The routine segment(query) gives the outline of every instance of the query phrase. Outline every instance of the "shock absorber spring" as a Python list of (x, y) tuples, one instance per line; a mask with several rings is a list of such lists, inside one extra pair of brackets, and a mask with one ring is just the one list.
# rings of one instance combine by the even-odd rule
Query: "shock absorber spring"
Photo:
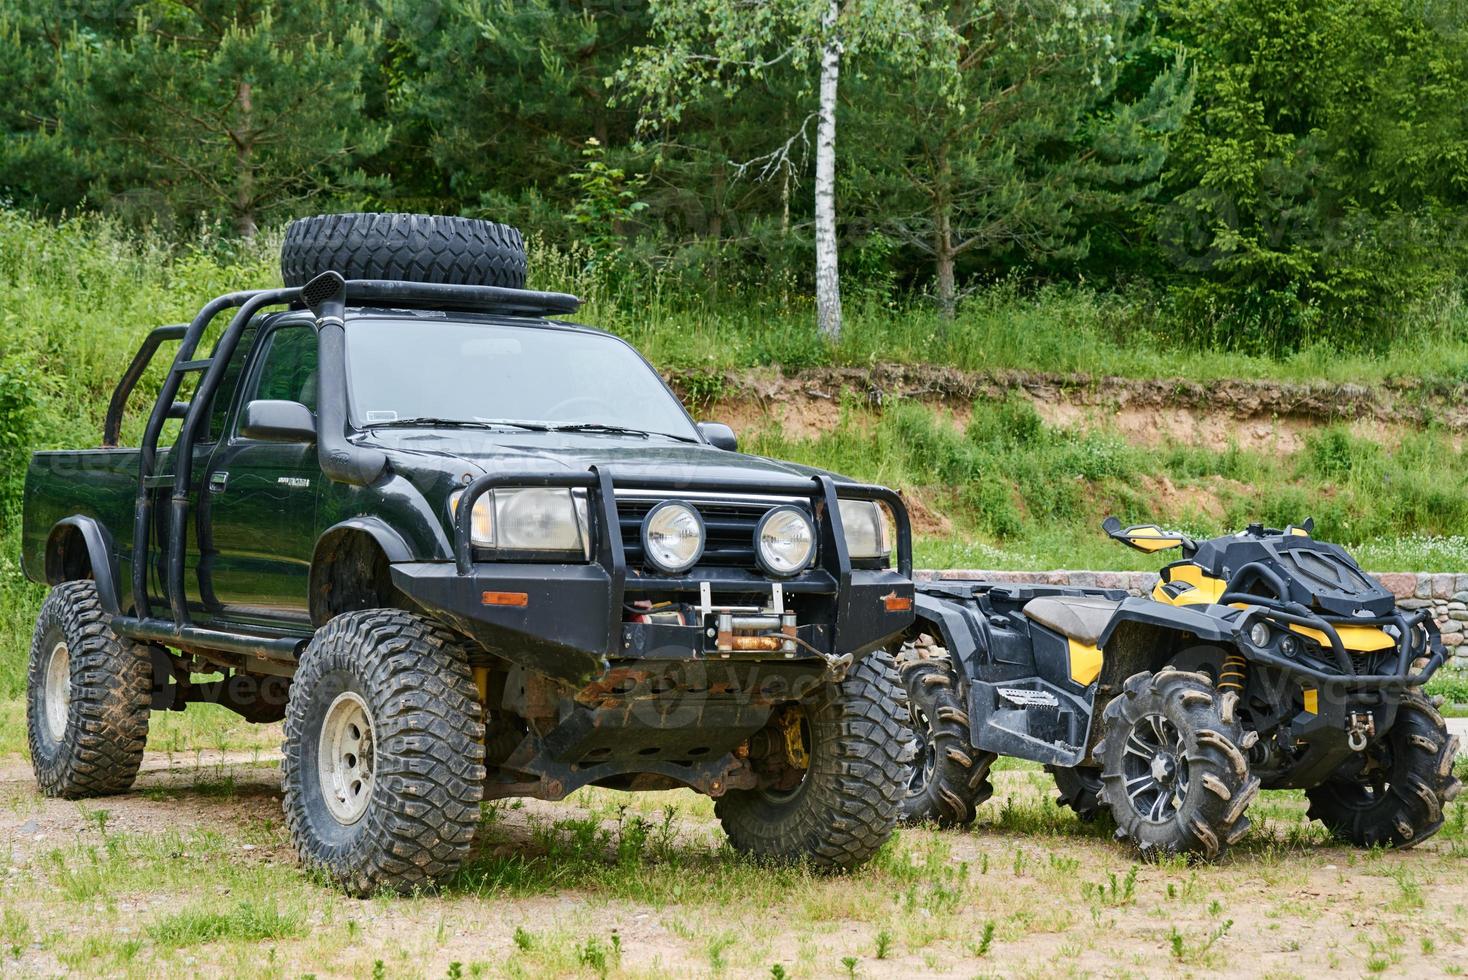
[(1217, 688), (1221, 691), (1227, 691), (1231, 690), (1242, 696), (1247, 678), (1247, 661), (1243, 656), (1237, 653), (1232, 653), (1225, 656), (1221, 668)]

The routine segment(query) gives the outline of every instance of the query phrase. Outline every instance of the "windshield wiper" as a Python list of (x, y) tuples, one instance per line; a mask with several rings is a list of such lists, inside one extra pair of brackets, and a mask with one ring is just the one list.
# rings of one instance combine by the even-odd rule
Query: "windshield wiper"
[(632, 435), (644, 438), (655, 436), (693, 443), (697, 441), (691, 438), (656, 431), (639, 429), (603, 423), (575, 423), (571, 424), (549, 426), (550, 431), (557, 432), (597, 432), (602, 433)]
[(558, 432), (599, 432), (603, 433), (633, 435), (646, 438), (650, 435), (649, 431), (603, 423), (575, 423), (571, 424), (555, 425), (550, 427), (551, 431)]
[(363, 428), (412, 427), (474, 428), (516, 428), (532, 431), (550, 431), (550, 427), (543, 424), (504, 419), (478, 419), (470, 420), (429, 417), (423, 416), (368, 423)]

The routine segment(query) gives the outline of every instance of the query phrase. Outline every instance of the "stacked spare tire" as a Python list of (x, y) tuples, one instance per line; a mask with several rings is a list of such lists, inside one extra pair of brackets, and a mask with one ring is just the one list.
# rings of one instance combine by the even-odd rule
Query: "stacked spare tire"
[(524, 289), (528, 264), (520, 230), (494, 221), (449, 216), (385, 213), (351, 213), (314, 216), (293, 221), (287, 229), (281, 253), (281, 271), (286, 287), (303, 286), (322, 272), (337, 272), (345, 278)]

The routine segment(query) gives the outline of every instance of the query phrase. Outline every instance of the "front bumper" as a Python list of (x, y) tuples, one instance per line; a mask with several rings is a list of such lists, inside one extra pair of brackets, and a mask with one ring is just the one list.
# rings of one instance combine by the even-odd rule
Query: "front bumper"
[[(1409, 612), (1398, 610), (1380, 617), (1323, 617), (1306, 609), (1284, 608), (1285, 604), (1253, 597), (1237, 623), (1237, 642), (1249, 661), (1276, 668), (1338, 698), (1369, 693), (1397, 695), (1427, 682), (1447, 657), (1438, 631), (1426, 609)], [(1391, 670), (1378, 673), (1358, 673), (1356, 663), (1340, 637), (1337, 626), (1394, 628), (1397, 640)], [(1321, 650), (1329, 659), (1301, 654), (1288, 657), (1272, 647), (1256, 645), (1249, 639), (1250, 627), (1260, 619), (1287, 630), (1291, 625), (1325, 635), (1330, 650)]]
[[(398, 563), (391, 566), (394, 584), (423, 607), (513, 665), (580, 685), (604, 675), (613, 661), (792, 660), (860, 656), (886, 644), (914, 621), (910, 525), (900, 498), (886, 488), (835, 483), (829, 478), (744, 483), (636, 480), (637, 488), (680, 494), (727, 492), (800, 495), (810, 499), (819, 534), (818, 563), (799, 575), (780, 581), (743, 569), (699, 568), (677, 577), (643, 575), (628, 570), (619, 534), (600, 530), (620, 528), (610, 474), (595, 469), (577, 474), (504, 474), (482, 477), (469, 485), (460, 497), (455, 528), (455, 562)], [(479, 496), (498, 486), (578, 487), (588, 490), (597, 530), (594, 560), (588, 564), (476, 562), (470, 545), (469, 517)], [(794, 631), (795, 651), (735, 652), (720, 650), (711, 610), (749, 604), (751, 596), (775, 609), (798, 604), (802, 611)], [(856, 569), (846, 551), (837, 498), (875, 499), (889, 506), (897, 523), (898, 570)], [(643, 594), (685, 593), (702, 614), (689, 625), (625, 622), (627, 604)]]

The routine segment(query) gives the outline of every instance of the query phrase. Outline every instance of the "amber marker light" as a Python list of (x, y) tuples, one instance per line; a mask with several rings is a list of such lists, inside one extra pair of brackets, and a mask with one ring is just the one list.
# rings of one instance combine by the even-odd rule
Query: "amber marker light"
[(489, 606), (526, 607), (528, 603), (528, 594), (523, 592), (484, 591), (482, 595), (482, 604)]
[(882, 597), (886, 611), (890, 613), (911, 611), (913, 607), (913, 601), (912, 597), (898, 596), (895, 591)]

